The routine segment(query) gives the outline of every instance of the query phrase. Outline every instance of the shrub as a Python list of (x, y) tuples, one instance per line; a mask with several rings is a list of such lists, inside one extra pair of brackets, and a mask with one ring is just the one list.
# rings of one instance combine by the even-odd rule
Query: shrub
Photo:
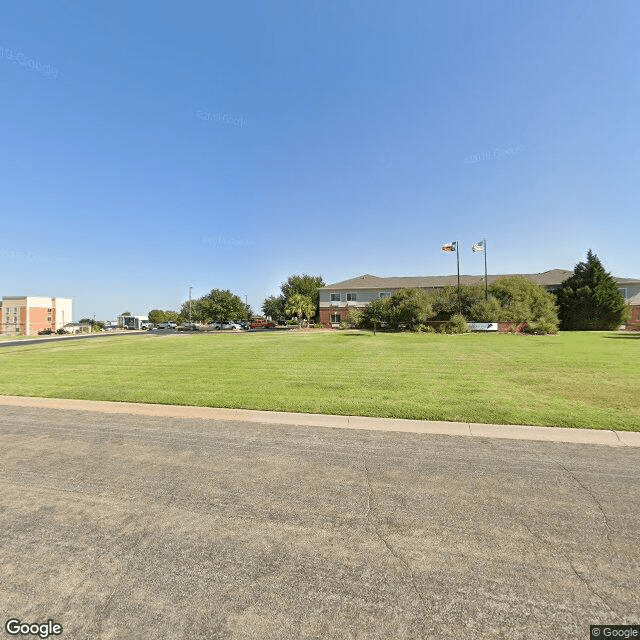
[(320, 323), (316, 323), (312, 326), (317, 329), (322, 329), (323, 327), (324, 326)]
[(392, 295), (390, 299), (391, 310), (390, 321), (391, 328), (396, 330), (402, 327), (411, 330), (422, 324), (426, 318), (430, 317), (433, 313), (428, 294), (420, 289), (414, 288), (410, 289), (408, 288), (399, 290)]
[(470, 307), (469, 314), (470, 319), (475, 322), (496, 322), (501, 321), (504, 315), (501, 304), (497, 298), (490, 296), (487, 301), (483, 300), (476, 302)]
[(460, 314), (454, 314), (448, 322), (444, 326), (444, 332), (450, 334), (460, 334), (469, 332), (467, 322), (464, 316)]
[(346, 320), (350, 327), (354, 328), (358, 328), (362, 325), (363, 321), (363, 312), (359, 309), (353, 308), (349, 310), (349, 314)]
[(503, 311), (502, 320), (515, 322), (516, 324), (524, 322), (537, 322), (545, 320), (557, 329), (558, 323), (557, 311), (553, 294), (546, 292), (543, 287), (521, 276), (509, 276), (499, 279), (489, 287), (491, 294), (497, 298), (501, 305)]
[(407, 288), (396, 291), (391, 297), (373, 300), (362, 312), (360, 326), (371, 328), (375, 326), (381, 327), (386, 324), (392, 330), (408, 329), (412, 330), (422, 324), (432, 313), (430, 298), (427, 293), (420, 289), (414, 288)]
[(544, 318), (536, 322), (528, 322), (524, 328), (524, 332), (531, 334), (538, 335), (553, 334), (557, 333), (557, 326), (547, 320)]
[(429, 325), (421, 325), (419, 329), (422, 332), (429, 334), (435, 334), (436, 332), (435, 328), (433, 326)]
[[(460, 287), (460, 304), (458, 300), (458, 292), (457, 287), (448, 286), (440, 290), (435, 291), (429, 294), (429, 297), (432, 308), (433, 316), (435, 320), (450, 320), (452, 316), (459, 313), (460, 307), (463, 316), (473, 318), (471, 310), (477, 303), (484, 302), (485, 294), (484, 286), (476, 285)], [(495, 318), (486, 321), (495, 321)]]
[(290, 319), (286, 321), (286, 324), (290, 326), (297, 325), (298, 325), (298, 321), (294, 319)]
[(349, 328), (350, 328), (349, 324), (346, 320), (341, 322), (340, 321), (339, 327), (341, 330), (345, 330)]

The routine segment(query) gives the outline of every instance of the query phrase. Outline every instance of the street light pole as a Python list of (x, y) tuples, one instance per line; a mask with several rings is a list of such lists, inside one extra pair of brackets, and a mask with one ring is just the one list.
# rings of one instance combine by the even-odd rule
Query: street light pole
[(191, 285), (189, 288), (189, 321), (191, 325), (192, 319), (191, 298), (191, 292), (193, 287)]

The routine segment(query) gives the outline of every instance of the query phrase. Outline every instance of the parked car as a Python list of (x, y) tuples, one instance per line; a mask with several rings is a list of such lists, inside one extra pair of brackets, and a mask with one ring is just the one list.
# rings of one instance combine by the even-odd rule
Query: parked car
[(188, 331), (197, 331), (199, 326), (195, 323), (191, 322), (186, 322), (181, 326), (183, 326), (183, 330)]
[(217, 322), (212, 325), (212, 328), (216, 330), (242, 330), (242, 326), (238, 323), (226, 321), (220, 321), (222, 322)]
[(275, 328), (276, 324), (274, 322), (263, 319), (253, 319), (249, 325), (250, 329), (268, 329)]
[(152, 323), (148, 322), (142, 322), (140, 326), (141, 329), (144, 330), (151, 330), (156, 326)]
[(52, 333), (52, 329), (48, 328), (40, 331), (38, 331), (38, 335), (51, 335)]
[(177, 324), (173, 322), (162, 322), (157, 325), (157, 328), (161, 330), (166, 329), (175, 329), (177, 326)]

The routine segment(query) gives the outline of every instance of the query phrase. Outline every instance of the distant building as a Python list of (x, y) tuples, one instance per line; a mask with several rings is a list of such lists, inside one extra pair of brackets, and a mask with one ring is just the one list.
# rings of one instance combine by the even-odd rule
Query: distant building
[(92, 324), (88, 323), (70, 322), (65, 324), (63, 328), (66, 332), (70, 334), (85, 333), (91, 333), (92, 329)]
[[(325, 327), (337, 326), (348, 318), (349, 310), (355, 308), (363, 310), (372, 300), (392, 295), (396, 291), (405, 288), (419, 288), (429, 292), (457, 284), (457, 275), (443, 276), (397, 277), (380, 277), (367, 274), (320, 288), (320, 321)], [(559, 288), (562, 282), (572, 275), (574, 271), (555, 269), (536, 274), (514, 274), (488, 275), (487, 279), (489, 286), (500, 278), (516, 275), (526, 278), (544, 287), (548, 291), (553, 291)], [(626, 302), (640, 292), (640, 280), (613, 276)], [(484, 285), (484, 277), (478, 276), (460, 275), (461, 286), (474, 285)]]
[(53, 333), (72, 321), (72, 299), (30, 296), (3, 296), (0, 308), (0, 335), (34, 335), (43, 330), (50, 329)]

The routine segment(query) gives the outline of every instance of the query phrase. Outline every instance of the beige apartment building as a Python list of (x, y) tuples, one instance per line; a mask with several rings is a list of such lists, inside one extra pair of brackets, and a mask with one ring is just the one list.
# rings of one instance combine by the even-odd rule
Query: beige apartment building
[(27, 296), (3, 296), (0, 308), (0, 335), (35, 335), (40, 331), (48, 329), (54, 332), (63, 327), (72, 320), (72, 299), (51, 297)]

